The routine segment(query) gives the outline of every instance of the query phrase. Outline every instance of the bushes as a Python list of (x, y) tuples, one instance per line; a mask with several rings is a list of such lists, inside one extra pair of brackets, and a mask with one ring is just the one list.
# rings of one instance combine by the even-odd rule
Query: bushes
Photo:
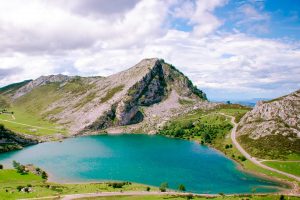
[(247, 160), (245, 156), (238, 156), (238, 159), (242, 161), (246, 161)]
[(22, 165), (19, 163), (15, 161), (13, 161), (13, 166), (17, 171), (19, 173), (23, 175), (26, 174), (28, 174), (28, 171), (24, 165)]
[(48, 175), (44, 170), (41, 175), (42, 178), (46, 180), (47, 180), (48, 176)]
[[(218, 136), (222, 136), (226, 133), (232, 129), (232, 125), (227, 121), (223, 118), (219, 116), (210, 116), (207, 118), (203, 118), (203, 120), (200, 116), (198, 119), (192, 118), (194, 119), (188, 120), (183, 119), (181, 120), (175, 121), (166, 126), (161, 130), (160, 130), (159, 134), (164, 135), (166, 135), (179, 138), (192, 138), (196, 136), (200, 136), (202, 141), (201, 140), (201, 144), (208, 143), (206, 144), (211, 144)], [(228, 148), (229, 148), (233, 147), (229, 145)]]
[(126, 185), (131, 185), (131, 182), (111, 182), (113, 183), (108, 183), (108, 186), (115, 188), (121, 188)]
[(178, 188), (179, 191), (186, 191), (186, 189), (184, 185), (182, 184), (180, 184)]
[(168, 187), (168, 183), (166, 182), (165, 182), (161, 184), (159, 188), (160, 191), (162, 192), (166, 192), (166, 191)]

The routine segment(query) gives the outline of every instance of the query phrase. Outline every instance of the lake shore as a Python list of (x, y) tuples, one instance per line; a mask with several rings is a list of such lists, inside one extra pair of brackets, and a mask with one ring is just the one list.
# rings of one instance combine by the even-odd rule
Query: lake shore
[[(289, 188), (281, 187), (277, 187), (277, 189), (281, 191), (277, 192), (267, 193), (261, 193), (264, 194), (289, 194), (292, 192), (290, 191), (295, 191), (295, 186), (297, 186), (297, 185), (287, 181), (279, 179), (275, 177), (271, 177), (261, 173), (253, 171), (250, 171), (244, 168), (240, 163), (233, 159), (229, 157), (221, 151), (217, 149), (212, 146), (207, 146), (211, 148), (212, 148), (227, 158), (228, 158), (233, 161), (236, 165), (237, 169), (244, 172), (248, 174), (254, 175), (254, 176), (269, 180), (275, 182), (280, 183), (280, 185), (289, 186)], [(99, 181), (75, 181), (77, 182), (72, 181), (68, 181), (68, 180), (60, 182), (61, 181), (57, 181), (57, 178), (54, 177), (54, 175), (48, 172), (49, 177), (48, 180), (49, 184), (51, 182), (62, 184), (80, 184), (99, 183), (104, 183), (116, 181), (117, 180)], [(197, 145), (201, 145), (200, 144), (193, 140), (189, 140), (192, 142), (198, 143), (197, 144)], [(240, 193), (231, 193), (234, 194), (242, 194)], [(106, 133), (102, 134), (104, 135), (105, 134), (106, 136)], [(111, 135), (115, 135), (117, 134), (113, 134)]]

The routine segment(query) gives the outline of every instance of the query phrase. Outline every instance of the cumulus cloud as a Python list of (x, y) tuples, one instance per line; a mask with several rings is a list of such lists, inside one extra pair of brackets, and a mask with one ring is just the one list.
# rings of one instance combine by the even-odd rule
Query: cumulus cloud
[[(214, 97), (225, 96), (237, 98), (238, 94), (245, 94), (243, 97), (273, 97), (288, 93), (300, 87), (300, 69), (299, 65), (300, 57), (300, 43), (287, 40), (259, 38), (239, 32), (226, 32), (218, 31), (225, 19), (219, 19), (214, 13), (216, 9), (226, 4), (227, 0), (152, 0), (131, 0), (117, 1), (117, 6), (109, 1), (81, 0), (44, 1), (28, 0), (24, 6), (20, 7), (21, 0), (11, 0), (0, 3), (0, 85), (37, 77), (41, 75), (45, 75), (61, 73), (69, 75), (97, 75), (106, 76), (123, 70), (133, 65), (145, 57), (156, 57), (163, 58), (176, 66), (190, 77), (198, 87), (203, 89)], [(250, 4), (243, 4), (239, 6), (241, 16), (247, 15), (249, 20), (256, 23), (269, 20), (269, 15), (260, 11), (260, 7), (254, 7)], [(189, 26), (193, 27), (191, 31), (183, 31), (171, 28), (170, 23), (183, 18)], [(238, 25), (251, 23), (239, 20)]]

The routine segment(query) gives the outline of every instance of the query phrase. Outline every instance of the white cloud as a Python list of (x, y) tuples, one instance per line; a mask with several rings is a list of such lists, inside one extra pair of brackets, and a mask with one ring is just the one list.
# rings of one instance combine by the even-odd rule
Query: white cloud
[[(224, 23), (213, 14), (216, 8), (225, 4), (226, 0), (205, 0), (193, 1), (173, 0), (133, 1), (129, 5), (122, 4), (118, 9), (105, 12), (99, 8), (93, 8), (95, 0), (89, 0), (86, 6), (82, 0), (72, 1), (68, 0), (51, 2), (30, 0), (23, 7), (17, 6), (22, 2), (18, 0), (0, 2), (0, 85), (51, 74), (61, 73), (75, 75), (109, 75), (125, 69), (133, 65), (145, 57), (156, 57), (163, 58), (176, 66), (185, 73), (202, 89), (219, 91), (224, 90), (230, 93), (247, 93), (251, 96), (261, 95), (270, 96), (279, 95), (290, 92), (300, 87), (300, 43), (280, 40), (265, 39), (254, 37), (238, 32), (221, 33), (216, 31)], [(179, 18), (187, 20), (194, 29), (189, 32), (181, 31), (169, 28), (170, 15), (175, 20)], [(264, 17), (250, 9), (245, 12), (258, 20)], [(85, 7), (81, 13), (78, 5)]]

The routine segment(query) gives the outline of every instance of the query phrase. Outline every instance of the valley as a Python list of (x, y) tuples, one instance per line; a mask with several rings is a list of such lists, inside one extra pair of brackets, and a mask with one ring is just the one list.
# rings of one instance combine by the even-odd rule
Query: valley
[[(112, 135), (123, 133), (139, 134), (144, 133), (153, 134), (193, 141), (201, 148), (207, 146), (214, 148), (239, 164), (241, 169), (263, 178), (270, 178), (276, 182), (288, 182), (292, 189), (283, 194), (294, 195), (299, 194), (299, 154), (299, 129), (298, 125), (299, 91), (282, 98), (260, 103), (252, 109), (238, 104), (226, 104), (209, 102), (205, 94), (201, 90), (197, 89), (189, 79), (174, 67), (160, 59), (146, 59), (129, 69), (108, 77), (83, 77), (58, 75), (44, 76), (34, 80), (30, 80), (4, 87), (0, 89), (0, 124), (4, 125), (1, 130), (0, 148), (2, 152), (25, 148), (19, 152), (36, 147), (26, 147), (33, 144), (52, 141), (62, 145), (65, 138), (93, 135)], [(13, 194), (8, 194), (7, 198), (14, 198), (18, 196), (36, 197), (37, 194), (43, 196), (93, 192), (97, 191), (95, 187), (88, 184), (73, 185), (75, 189), (69, 189), (69, 184), (57, 184), (63, 189), (56, 191), (40, 189), (49, 182), (38, 183), (35, 187), (39, 193), (20, 194), (14, 189), (18, 183), (23, 183), (18, 181), (4, 187), (14, 190)], [(15, 173), (12, 171), (2, 170), (3, 176), (10, 177), (6, 173)], [(39, 167), (44, 164), (28, 159), (23, 162), (35, 162)], [(133, 184), (137, 191), (144, 190), (138, 184)], [(10, 164), (0, 157), (0, 164), (5, 161), (5, 168)], [(99, 183), (102, 188), (101, 191), (106, 191), (105, 183)], [(54, 181), (58, 183), (65, 171)], [(20, 161), (28, 156), (24, 155), (16, 159)], [(159, 186), (160, 181), (154, 184), (150, 182), (144, 183)], [(193, 192), (203, 193), (203, 190), (193, 190)], [(107, 180), (121, 180), (111, 177)], [(128, 191), (136, 190), (129, 186)], [(30, 151), (29, 155), (38, 154)], [(60, 149), (54, 146), (49, 149)], [(131, 177), (127, 177), (124, 181), (128, 181)], [(135, 182), (143, 182), (137, 178)], [(98, 181), (108, 178), (102, 177)], [(254, 186), (253, 193), (257, 190)], [(274, 125), (274, 121), (279, 123)], [(86, 190), (82, 188), (91, 188)]]

